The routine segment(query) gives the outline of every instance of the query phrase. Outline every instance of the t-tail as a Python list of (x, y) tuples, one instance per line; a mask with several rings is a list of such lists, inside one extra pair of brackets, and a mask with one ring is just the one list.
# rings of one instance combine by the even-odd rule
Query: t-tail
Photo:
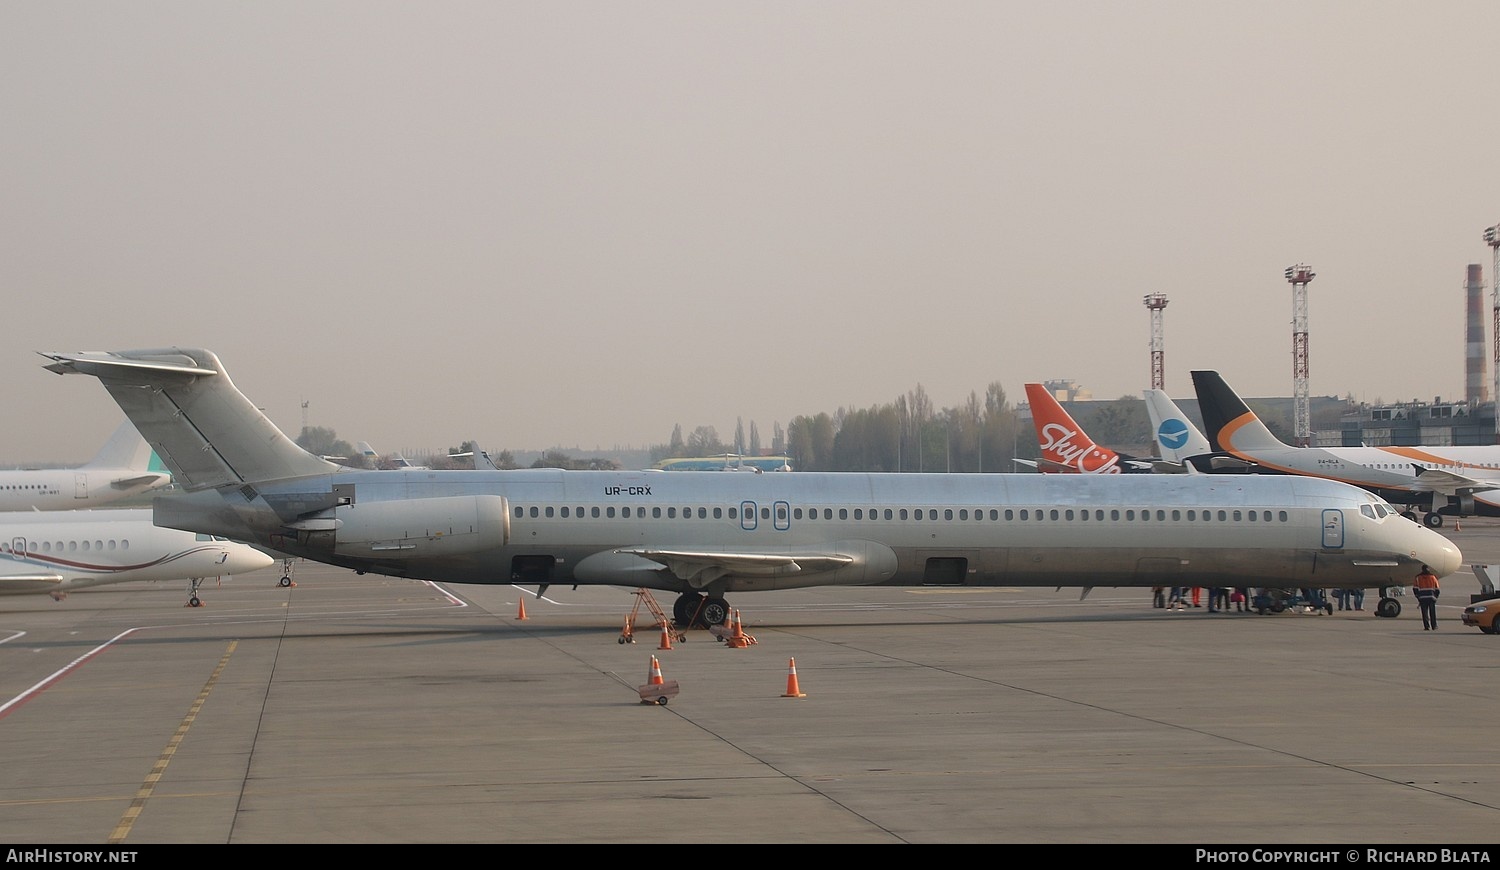
[(170, 471), (176, 483), (188, 491), (338, 471), (339, 467), (301, 449), (235, 387), (216, 355), (205, 350), (168, 348), (117, 353), (113, 352), (41, 353), (53, 362), (45, 368), (60, 374), (76, 373), (96, 376)]
[(1227, 452), (1249, 460), (1245, 454), (1252, 451), (1291, 448), (1275, 436), (1216, 371), (1192, 371), (1192, 376), (1207, 436), (1214, 450)]
[(1025, 388), (1041, 453), (1039, 469), (1046, 472), (1101, 473), (1113, 474), (1122, 472), (1121, 455), (1094, 442), (1043, 385), (1038, 383), (1026, 383)]

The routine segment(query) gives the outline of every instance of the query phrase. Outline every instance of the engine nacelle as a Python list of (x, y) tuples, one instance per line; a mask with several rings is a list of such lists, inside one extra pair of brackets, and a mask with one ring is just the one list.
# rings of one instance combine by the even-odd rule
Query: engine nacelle
[(510, 529), (507, 502), (503, 496), (481, 495), (365, 502), (338, 506), (335, 510), (334, 552), (339, 555), (391, 559), (469, 554), (501, 547), (508, 542)]

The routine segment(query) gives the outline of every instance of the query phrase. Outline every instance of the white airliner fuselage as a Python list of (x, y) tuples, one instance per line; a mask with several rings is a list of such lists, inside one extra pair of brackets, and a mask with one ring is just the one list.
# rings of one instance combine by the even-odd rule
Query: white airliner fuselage
[(151, 448), (127, 419), (94, 458), (85, 465), (64, 468), (0, 470), (0, 511), (27, 510), (46, 511), (88, 509), (104, 506), (163, 487), (172, 482), (169, 474), (149, 470)]
[(156, 499), (156, 523), (250, 541), (280, 552), (373, 573), (462, 583), (599, 584), (676, 591), (675, 617), (719, 624), (728, 614), (726, 593), (820, 585), (1047, 586), (1128, 586), (1387, 587), (1404, 585), (1423, 561), (1445, 575), (1459, 568), (1460, 553), (1448, 539), (1401, 518), (1378, 496), (1335, 482), (1270, 476), (789, 473), (773, 475), (529, 470), (370, 471), (339, 468), (299, 449), (236, 389), (212, 352), (168, 349), (117, 353), (49, 354), (52, 371), (97, 375), (187, 490)]
[(1430, 509), (1423, 520), (1434, 528), (1442, 524), (1442, 510), (1466, 516), (1479, 512), (1500, 513), (1500, 445), (1341, 447), (1294, 447), (1278, 440), (1216, 371), (1192, 372), (1205, 424), (1220, 450), (1268, 472), (1316, 477), (1344, 482), (1379, 492), (1382, 496), (1410, 503), (1423, 503)]
[(252, 547), (207, 534), (155, 526), (150, 508), (135, 509), (0, 513), (0, 594), (47, 593), (60, 600), (69, 592), (88, 587), (133, 581), (189, 580), (245, 573), (273, 564), (272, 557)]

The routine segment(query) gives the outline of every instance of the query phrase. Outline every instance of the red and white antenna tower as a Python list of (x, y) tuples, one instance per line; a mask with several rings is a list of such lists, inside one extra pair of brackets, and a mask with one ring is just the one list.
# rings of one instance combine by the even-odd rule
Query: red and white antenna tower
[(1494, 388), (1492, 393), (1496, 401), (1496, 443), (1500, 443), (1500, 225), (1487, 228), (1484, 233), (1485, 240), (1492, 250), (1493, 264), (1492, 268), (1493, 298)]
[(1298, 447), (1310, 447), (1311, 439), (1309, 393), (1308, 326), (1307, 286), (1316, 275), (1305, 263), (1286, 267), (1284, 275), (1293, 288), (1293, 341), (1295, 442)]
[(1169, 302), (1164, 294), (1154, 293), (1144, 296), (1143, 301), (1151, 313), (1151, 389), (1164, 390), (1164, 348), (1163, 311)]

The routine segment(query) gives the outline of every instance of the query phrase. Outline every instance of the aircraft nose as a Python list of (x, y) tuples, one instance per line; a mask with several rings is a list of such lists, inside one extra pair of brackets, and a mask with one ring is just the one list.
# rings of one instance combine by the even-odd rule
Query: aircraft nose
[(1438, 577), (1445, 577), (1458, 571), (1462, 563), (1462, 554), (1458, 547), (1451, 541), (1440, 534), (1423, 529), (1429, 532), (1430, 537), (1423, 547), (1417, 549), (1416, 556), (1432, 568)]
[(263, 552), (251, 547), (242, 545), (231, 548), (228, 552), (224, 567), (224, 574), (235, 574), (246, 573), (273, 565), (276, 559)]

